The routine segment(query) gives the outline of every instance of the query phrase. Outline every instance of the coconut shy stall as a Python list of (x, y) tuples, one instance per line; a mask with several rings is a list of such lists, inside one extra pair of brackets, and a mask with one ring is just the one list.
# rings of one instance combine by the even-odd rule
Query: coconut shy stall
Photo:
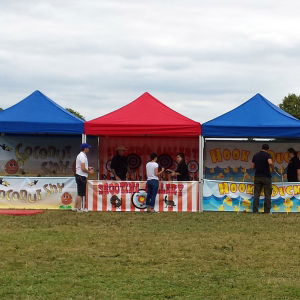
[[(82, 141), (84, 122), (63, 108), (39, 91), (35, 92), (16, 104), (0, 112), (0, 177), (0, 208), (51, 209), (68, 209), (73, 206), (76, 195), (76, 186), (74, 178), (74, 162)], [(92, 153), (91, 160), (98, 157)], [(95, 152), (98, 147), (94, 147)]]

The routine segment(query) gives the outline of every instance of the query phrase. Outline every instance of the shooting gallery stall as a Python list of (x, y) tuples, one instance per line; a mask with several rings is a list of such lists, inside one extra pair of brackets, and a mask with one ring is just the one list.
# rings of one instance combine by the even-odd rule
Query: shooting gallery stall
[[(201, 210), (199, 198), (199, 160), (200, 155), (199, 150), (199, 145), (201, 130), (201, 125), (171, 109), (148, 93), (144, 93), (140, 97), (123, 107), (103, 116), (85, 123), (85, 134), (99, 137), (99, 180), (88, 180), (88, 195), (86, 205), (89, 210), (102, 211), (140, 211), (145, 209), (146, 191), (145, 192), (146, 181), (145, 166), (149, 159), (150, 154), (155, 151), (158, 155), (158, 162), (160, 166), (165, 168), (176, 169), (175, 157), (177, 153), (184, 152), (192, 181), (185, 182), (168, 181), (166, 176), (160, 184), (155, 207), (156, 211), (197, 211)], [(127, 149), (128, 181), (112, 181), (111, 164), (112, 157), (116, 154), (116, 148), (121, 146)]]
[[(84, 122), (38, 91), (36, 91), (18, 103), (0, 112), (0, 195), (0, 208), (70, 208), (74, 203), (76, 192), (76, 184), (74, 178), (74, 162), (80, 148), (84, 126)], [(97, 143), (94, 148), (97, 152)], [(96, 160), (98, 155), (94, 154)]]
[[(205, 141), (204, 154), (204, 176), (203, 199), (203, 210), (208, 211), (241, 211), (248, 212), (252, 211), (254, 170), (251, 168), (252, 156), (260, 150), (263, 143), (268, 143), (270, 147), (269, 153), (271, 154), (277, 174), (273, 171), (272, 176), (273, 187), (272, 192), (272, 212), (300, 212), (300, 184), (287, 182), (286, 172), (289, 159), (287, 149), (291, 147), (299, 151), (300, 125), (300, 121), (273, 104), (258, 93), (246, 102), (234, 109), (214, 119), (203, 124), (202, 128)], [(263, 195), (260, 202), (260, 211), (263, 211)], [(270, 139), (263, 141), (256, 141), (255, 138)]]

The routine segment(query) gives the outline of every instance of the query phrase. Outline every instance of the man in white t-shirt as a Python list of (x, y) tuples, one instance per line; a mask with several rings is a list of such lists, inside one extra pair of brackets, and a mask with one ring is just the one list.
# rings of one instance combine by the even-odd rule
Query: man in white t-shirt
[(76, 199), (75, 206), (75, 210), (78, 211), (82, 211), (82, 200), (86, 195), (86, 185), (88, 174), (93, 174), (94, 172), (94, 168), (88, 166), (88, 163), (87, 154), (92, 146), (86, 143), (81, 144), (81, 151), (78, 155), (76, 159), (76, 173), (75, 177), (77, 185), (77, 193), (78, 195)]

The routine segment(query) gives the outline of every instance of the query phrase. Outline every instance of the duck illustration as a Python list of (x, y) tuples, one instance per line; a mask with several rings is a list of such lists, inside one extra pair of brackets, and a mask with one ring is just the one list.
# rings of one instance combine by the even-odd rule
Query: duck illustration
[(165, 196), (164, 201), (166, 206), (164, 207), (169, 207), (167, 206), (171, 207), (176, 206), (175, 202), (173, 200), (169, 200), (168, 201), (167, 196)]
[(0, 178), (0, 185), (7, 186), (11, 185), (10, 184), (10, 183), (2, 178)]
[(113, 195), (110, 199), (110, 201), (111, 205), (117, 208), (118, 208), (122, 205), (122, 201), (117, 195)]
[(224, 205), (220, 205), (218, 209), (220, 211), (224, 211), (225, 209)]
[(219, 173), (217, 177), (219, 179), (224, 179), (225, 177), (223, 173)]
[(291, 208), (293, 206), (293, 202), (290, 198), (286, 198), (283, 203), (284, 206), (286, 206), (286, 208)]
[(28, 186), (33, 186), (37, 184), (38, 180), (35, 180), (29, 183), (28, 182)]
[(223, 204), (227, 204), (228, 206), (232, 206), (232, 199), (230, 197), (226, 197), (223, 201)]
[(14, 149), (4, 144), (3, 144), (1, 145), (0, 146), (1, 148), (6, 151), (10, 151)]
[(224, 168), (223, 172), (224, 170), (224, 174), (225, 172), (226, 174), (230, 173), (230, 169), (231, 168), (228, 167)]
[(248, 199), (242, 199), (242, 205), (245, 207), (251, 207), (251, 201)]

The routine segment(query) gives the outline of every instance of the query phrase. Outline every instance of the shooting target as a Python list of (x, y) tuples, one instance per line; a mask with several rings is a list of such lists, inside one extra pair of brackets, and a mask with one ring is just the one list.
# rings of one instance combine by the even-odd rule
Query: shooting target
[(145, 209), (146, 207), (146, 200), (147, 194), (145, 190), (140, 189), (139, 192), (133, 194), (132, 197), (132, 203), (136, 208), (141, 209)]
[(128, 166), (130, 169), (135, 169), (139, 168), (141, 164), (141, 160), (140, 156), (137, 156), (139, 155), (132, 153), (134, 154), (130, 154), (127, 156), (127, 160)]
[(170, 168), (173, 164), (173, 160), (170, 155), (166, 154), (163, 154), (158, 157), (157, 162), (159, 165), (160, 166), (166, 169)]
[(191, 173), (196, 173), (198, 171), (199, 167), (198, 162), (194, 160), (190, 161), (189, 161), (187, 165), (188, 167), (188, 171)]
[(111, 160), (109, 160), (108, 162), (107, 160), (106, 166), (106, 170), (110, 172), (111, 172)]

